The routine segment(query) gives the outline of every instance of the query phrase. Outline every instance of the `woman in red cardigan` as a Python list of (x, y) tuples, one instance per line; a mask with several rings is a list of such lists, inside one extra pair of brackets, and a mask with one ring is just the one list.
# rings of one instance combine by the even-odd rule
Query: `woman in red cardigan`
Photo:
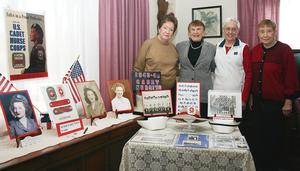
[(299, 88), (296, 66), (294, 56), (292, 50), (288, 45), (281, 42), (276, 39), (277, 35), (276, 24), (272, 21), (264, 18), (258, 25), (258, 35), (260, 43), (253, 48), (251, 56), (252, 58), (252, 74), (253, 78), (252, 82), (253, 108), (252, 107), (255, 120), (256, 142), (253, 147), (252, 151), (256, 164), (257, 170), (277, 170), (284, 161), (282, 154), (284, 135), (284, 118), (289, 116), (292, 110), (292, 99), (298, 90)]

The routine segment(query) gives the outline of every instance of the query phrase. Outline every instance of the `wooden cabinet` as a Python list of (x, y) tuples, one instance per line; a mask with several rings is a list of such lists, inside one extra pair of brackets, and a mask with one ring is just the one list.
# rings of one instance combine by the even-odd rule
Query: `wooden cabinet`
[(28, 170), (32, 171), (36, 170), (47, 171), (53, 170), (58, 171), (84, 171), (82, 170), (91, 171), (110, 171), (119, 170), (119, 166), (121, 159), (123, 146), (132, 136), (136, 131), (140, 128), (135, 120), (131, 120), (93, 133), (85, 136), (38, 151), (26, 155), (1, 164), (0, 165), (0, 170)]

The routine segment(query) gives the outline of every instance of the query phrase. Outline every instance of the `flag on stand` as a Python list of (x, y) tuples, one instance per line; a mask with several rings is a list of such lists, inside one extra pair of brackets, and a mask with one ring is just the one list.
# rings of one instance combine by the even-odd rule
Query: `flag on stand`
[(75, 85), (75, 83), (80, 82), (85, 82), (85, 77), (82, 69), (80, 64), (78, 60), (76, 60), (72, 65), (66, 74), (63, 79), (63, 83), (66, 84), (68, 84), (69, 87), (72, 95), (75, 102), (76, 103), (80, 102), (80, 98), (79, 94)]
[(6, 79), (7, 78), (0, 73), (0, 92), (4, 92), (15, 91), (17, 90), (14, 86), (10, 80)]

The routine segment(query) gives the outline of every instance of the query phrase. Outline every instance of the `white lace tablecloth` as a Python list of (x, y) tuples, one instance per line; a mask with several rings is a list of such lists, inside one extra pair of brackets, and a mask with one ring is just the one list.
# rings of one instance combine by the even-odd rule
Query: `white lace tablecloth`
[(17, 148), (16, 145), (16, 141), (14, 140), (10, 140), (8, 136), (4, 136), (0, 137), (0, 164), (8, 161), (28, 154), (37, 151), (65, 142), (84, 136), (111, 126), (117, 124), (133, 119), (140, 116), (129, 114), (120, 114), (118, 118), (118, 119), (109, 118), (105, 118), (100, 120), (98, 126), (85, 126), (85, 128), (88, 127), (88, 129), (85, 134), (83, 133), (85, 129), (72, 134), (67, 135), (60, 137), (57, 136), (56, 129), (46, 130), (42, 130), (42, 134), (34, 137), (32, 142), (33, 143), (26, 146), (27, 147)]
[[(180, 171), (188, 171), (193, 170), (197, 171), (201, 170), (210, 171), (216, 171), (220, 170), (233, 171), (237, 170), (242, 171), (255, 170), (255, 167), (253, 159), (249, 149), (235, 149), (213, 148), (201, 148), (179, 147), (175, 147), (174, 145), (176, 138), (174, 140), (173, 144), (166, 144), (144, 143), (133, 141), (134, 137), (125, 144), (123, 149), (122, 160), (120, 166), (120, 171), (157, 171), (161, 170)], [(177, 134), (180, 132), (184, 132), (186, 125), (175, 123), (171, 123), (165, 130), (157, 131), (151, 131), (156, 133), (163, 132), (168, 132), (171, 134)], [(195, 132), (193, 133), (202, 133), (210, 135), (216, 135), (218, 134), (213, 132), (207, 122), (202, 123), (193, 125)], [(231, 135), (241, 135), (237, 128)], [(142, 131), (148, 131), (142, 128), (135, 135)]]

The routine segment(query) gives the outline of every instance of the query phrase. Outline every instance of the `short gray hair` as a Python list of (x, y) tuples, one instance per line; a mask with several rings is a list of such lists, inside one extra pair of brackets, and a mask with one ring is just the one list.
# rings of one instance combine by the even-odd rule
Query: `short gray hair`
[(229, 22), (233, 22), (236, 23), (238, 29), (240, 29), (240, 23), (237, 19), (230, 17), (228, 19), (227, 17), (223, 23), (223, 28), (225, 28), (225, 27)]

